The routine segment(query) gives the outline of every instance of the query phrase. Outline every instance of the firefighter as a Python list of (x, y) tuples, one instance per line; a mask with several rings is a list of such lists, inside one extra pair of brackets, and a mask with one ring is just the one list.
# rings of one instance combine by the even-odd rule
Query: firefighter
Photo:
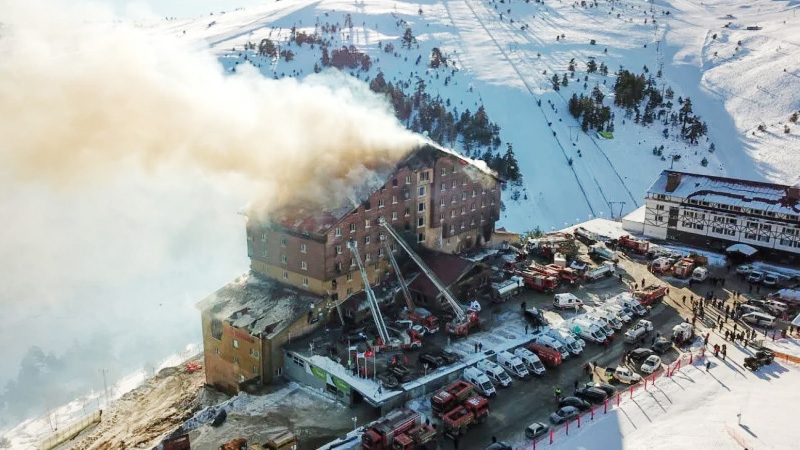
[(558, 387), (556, 387), (554, 391), (554, 394), (556, 402), (557, 403), (560, 401), (562, 393), (562, 390)]

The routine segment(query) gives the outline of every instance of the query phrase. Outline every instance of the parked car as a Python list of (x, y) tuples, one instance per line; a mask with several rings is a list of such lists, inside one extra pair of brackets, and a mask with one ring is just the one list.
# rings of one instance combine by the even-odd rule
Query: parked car
[(765, 274), (766, 273), (756, 270), (752, 270), (748, 275), (746, 279), (749, 283), (759, 283), (763, 281)]
[(421, 365), (428, 364), (428, 370), (433, 370), (448, 364), (442, 356), (431, 353), (423, 353), (419, 358), (420, 367)]
[(571, 396), (562, 398), (559, 402), (559, 407), (569, 406), (573, 406), (581, 411), (585, 411), (591, 408), (591, 404), (585, 400), (577, 397)]
[(780, 278), (777, 274), (771, 273), (766, 273), (762, 281), (762, 285), (769, 287), (774, 287), (778, 285)]
[(655, 353), (661, 355), (672, 347), (672, 343), (670, 340), (663, 337), (658, 337), (650, 349)]
[(484, 449), (489, 450), (513, 450), (513, 447), (509, 444), (503, 441), (499, 441), (491, 444)]
[(607, 396), (606, 392), (601, 389), (594, 387), (587, 387), (583, 388), (580, 388), (575, 391), (575, 396), (594, 404), (599, 404), (604, 402), (608, 396)]
[(738, 266), (736, 269), (736, 273), (742, 276), (746, 276), (750, 274), (755, 268), (753, 265), (749, 264), (745, 264)]
[(461, 356), (457, 353), (451, 350), (444, 349), (441, 353), (441, 357), (445, 360), (447, 365), (453, 364), (457, 362), (461, 359)]
[(400, 383), (397, 378), (393, 374), (388, 373), (377, 374), (377, 378), (381, 383), (383, 387), (388, 390), (393, 390), (399, 387)]
[(525, 433), (526, 437), (530, 439), (534, 439), (538, 437), (543, 435), (549, 431), (549, 425), (544, 423), (539, 422), (535, 422), (525, 428)]
[(388, 372), (392, 375), (396, 377), (402, 384), (411, 380), (413, 374), (409, 368), (402, 364), (397, 364), (388, 368)]
[(646, 360), (649, 357), (655, 353), (654, 351), (648, 348), (638, 348), (630, 351), (630, 360), (635, 364), (640, 364)]
[(660, 368), (662, 362), (660, 357), (657, 355), (650, 355), (642, 364), (640, 369), (642, 373), (651, 374)]
[(554, 424), (558, 424), (562, 423), (579, 415), (580, 411), (576, 408), (571, 406), (566, 406), (559, 409), (550, 415), (550, 419)]
[(602, 382), (595, 382), (590, 385), (588, 384), (584, 386), (587, 387), (592, 387), (603, 390), (606, 394), (610, 398), (616, 391), (615, 387), (610, 384)]

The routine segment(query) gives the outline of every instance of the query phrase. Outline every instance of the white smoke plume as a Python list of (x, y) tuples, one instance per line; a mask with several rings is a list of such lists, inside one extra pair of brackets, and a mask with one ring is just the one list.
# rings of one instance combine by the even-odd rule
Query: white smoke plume
[[(254, 69), (240, 64), (235, 75), (227, 74), (207, 48), (148, 33), (118, 20), (102, 6), (87, 1), (67, 6), (55, 0), (0, 0), (0, 223), (0, 302), (5, 316), (0, 336), (10, 354), (0, 362), (0, 417), (3, 409), (3, 385), (17, 374), (17, 365), (28, 346), (37, 345), (58, 355), (69, 351), (72, 375), (91, 377), (95, 388), (100, 382), (98, 368), (125, 367), (147, 358), (152, 361), (199, 338), (199, 320), (192, 304), (247, 268), (243, 220), (234, 214), (247, 201), (264, 212), (297, 202), (329, 202), (352, 197), (353, 187), (366, 177), (391, 165), (421, 140), (398, 124), (385, 100), (371, 93), (364, 83), (336, 74), (310, 76), (301, 81), (266, 79)], [(25, 386), (15, 386), (13, 404), (37, 404), (39, 397), (26, 398)], [(95, 351), (102, 342), (102, 358), (88, 359), (85, 352)]]
[(390, 111), (386, 100), (370, 92), (365, 83), (340, 75), (309, 76), (302, 81), (292, 79), (274, 80), (265, 78), (249, 65), (240, 65), (236, 75), (225, 75), (220, 64), (208, 51), (165, 36), (150, 35), (126, 23), (115, 22), (100, 7), (89, 3), (67, 9), (50, 0), (3, 1), (0, 13), (4, 24), (0, 48), (0, 133), (3, 137), (2, 161), (16, 176), (70, 184), (113, 177), (119, 167), (135, 163), (151, 169), (190, 167), (212, 174), (233, 174), (262, 185), (260, 201), (278, 205), (297, 200), (313, 200), (343, 193), (330, 189), (332, 181), (353, 179), (347, 175), (362, 163), (369, 169), (391, 164), (420, 141), (418, 137), (401, 127)]

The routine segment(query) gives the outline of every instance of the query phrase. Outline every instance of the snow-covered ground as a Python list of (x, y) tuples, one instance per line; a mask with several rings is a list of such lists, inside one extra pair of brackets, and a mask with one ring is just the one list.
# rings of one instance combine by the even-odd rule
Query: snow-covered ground
[[(728, 450), (755, 449), (790, 449), (796, 441), (793, 428), (796, 418), (790, 413), (800, 399), (800, 392), (795, 388), (800, 381), (800, 368), (792, 364), (775, 363), (754, 373), (742, 367), (742, 362), (747, 353), (729, 343), (726, 361), (710, 355), (711, 367), (709, 372), (703, 365), (684, 366), (670, 378), (657, 378), (655, 386), (649, 384), (647, 392), (639, 388), (630, 400), (624, 394), (621, 405), (603, 416), (601, 407), (594, 420), (584, 416), (581, 429), (573, 422), (567, 437), (563, 428), (556, 431), (554, 445), (548, 445), (548, 438), (537, 444), (537, 448), (572, 449), (579, 450), (597, 448), (632, 449), (662, 449), (695, 448)], [(508, 440), (517, 448), (530, 448), (530, 441), (520, 436)], [(715, 334), (710, 342), (722, 341)]]

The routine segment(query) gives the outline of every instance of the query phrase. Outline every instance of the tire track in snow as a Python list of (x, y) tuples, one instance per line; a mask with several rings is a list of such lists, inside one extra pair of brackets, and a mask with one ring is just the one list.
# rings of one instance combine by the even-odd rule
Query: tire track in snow
[[(463, 0), (463, 3), (466, 5), (482, 28), (517, 74), (519, 78), (530, 94), (535, 97), (534, 91), (529, 85), (527, 81), (517, 67), (511, 60), (503, 48), (494, 37), (471, 5), (468, 0)], [(572, 172), (592, 215), (596, 214), (584, 187), (580, 179), (573, 166), (571, 164), (569, 167)], [(569, 158), (564, 147), (556, 135), (552, 136), (561, 150), (566, 160), (569, 161)], [(535, 102), (546, 121), (547, 119), (543, 109), (539, 102)], [(450, 13), (448, 7), (448, 15)]]
[[(596, 148), (606, 161), (611, 169), (618, 179), (622, 187), (634, 204), (634, 209), (639, 208), (639, 203), (610, 159), (606, 153), (599, 145), (591, 134), (585, 133), (592, 145)], [(504, 26), (515, 35), (521, 35), (528, 44), (536, 45), (535, 39), (531, 39), (531, 32), (518, 30), (502, 20)], [(613, 209), (611, 205), (600, 187), (599, 182), (593, 177), (596, 184), (597, 184), (601, 194), (611, 210), (613, 216)], [(489, 37), (497, 44), (497, 42), (482, 22), (478, 19)], [(568, 103), (568, 101), (560, 91), (553, 91), (564, 101), (565, 107)], [(501, 51), (509, 62), (514, 68), (517, 73), (520, 74), (515, 65), (501, 49)], [(553, 73), (556, 73), (550, 66), (542, 62), (545, 67)], [(474, 10), (469, 4), (469, 0), (464, 0), (476, 16), (478, 17)], [(530, 72), (541, 78), (537, 69)], [(589, 17), (584, 11), (580, 11), (584, 16)], [(528, 88), (528, 85), (523, 78), (523, 82)], [(544, 21), (541, 17), (538, 19)], [(548, 78), (547, 82), (551, 81)]]

